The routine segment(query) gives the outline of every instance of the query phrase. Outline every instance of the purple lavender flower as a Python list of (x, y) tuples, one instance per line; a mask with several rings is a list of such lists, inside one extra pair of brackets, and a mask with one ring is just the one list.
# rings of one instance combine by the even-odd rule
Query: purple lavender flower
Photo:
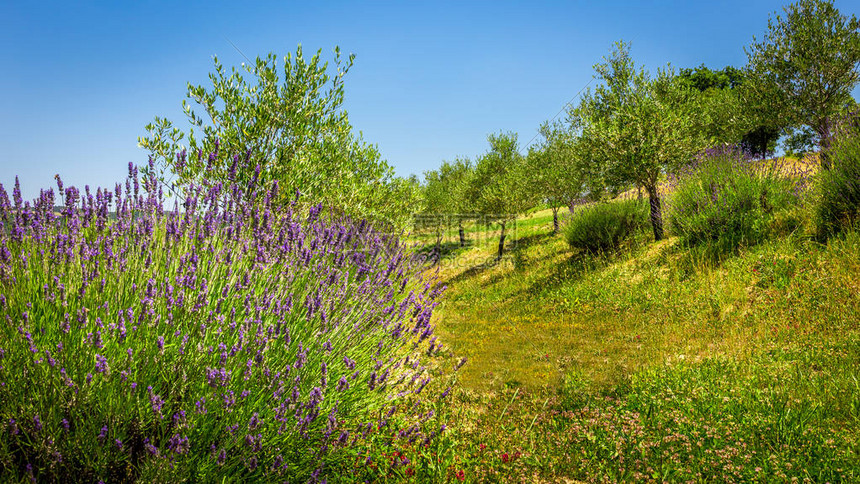
[(147, 452), (148, 453), (152, 456), (156, 457), (159, 455), (159, 451), (157, 447), (150, 442), (148, 438), (147, 437), (144, 441), (144, 447)]
[(245, 436), (244, 441), (245, 446), (249, 448), (253, 452), (258, 452), (262, 450), (262, 434), (255, 434), (257, 435), (248, 434)]
[(255, 430), (261, 423), (259, 416), (257, 412), (254, 412), (249, 422), (249, 430)]
[(349, 389), (349, 383), (344, 375), (338, 381), (338, 383), (336, 389), (339, 392), (345, 391), (345, 390)]
[(228, 391), (222, 394), (224, 408), (229, 411), (234, 406), (236, 402), (235, 397), (233, 391)]
[(154, 393), (152, 387), (148, 386), (147, 388), (150, 398), (151, 409), (156, 415), (161, 416), (161, 411), (164, 404), (163, 399), (159, 395)]
[(208, 385), (213, 388), (221, 387), (225, 387), (229, 383), (230, 377), (230, 372), (225, 368), (223, 367), (219, 369), (207, 368), (206, 373)]
[(189, 451), (190, 447), (190, 443), (188, 437), (177, 434), (174, 434), (169, 440), (167, 445), (168, 449), (178, 454), (185, 454)]
[(174, 428), (176, 428), (180, 426), (185, 424), (186, 420), (186, 414), (184, 410), (180, 410), (180, 411), (174, 414), (172, 419)]
[(107, 359), (101, 355), (97, 354), (95, 355), (96, 361), (96, 371), (100, 373), (108, 373), (109, 369)]

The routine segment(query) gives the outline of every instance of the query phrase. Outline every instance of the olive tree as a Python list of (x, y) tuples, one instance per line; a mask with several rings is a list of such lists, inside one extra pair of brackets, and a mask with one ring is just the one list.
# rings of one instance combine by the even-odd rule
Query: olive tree
[[(415, 203), (417, 195), (412, 185), (395, 177), (391, 166), (383, 159), (375, 146), (365, 143), (360, 134), (354, 132), (344, 109), (344, 77), (354, 62), (352, 54), (345, 61), (336, 47), (333, 66), (322, 60), (320, 51), (308, 59), (299, 46), (295, 54), (289, 54), (280, 61), (274, 53), (251, 64), (228, 70), (215, 57), (214, 72), (209, 73), (210, 87), (188, 84), (187, 96), (194, 104), (183, 101), (182, 106), (190, 126), (187, 133), (165, 118), (158, 117), (146, 127), (147, 135), (139, 138), (139, 145), (148, 150), (156, 163), (159, 178), (176, 191), (205, 179), (219, 181), (231, 179), (244, 184), (255, 179), (264, 184), (278, 179), (283, 197), (291, 197), (298, 189), (311, 203), (322, 203), (332, 209), (354, 216), (401, 223), (411, 215), (409, 208)], [(399, 204), (385, 205), (392, 199), (400, 200)]]
[(488, 136), (490, 150), (478, 159), (466, 193), (467, 198), (477, 213), (483, 216), (485, 220), (499, 223), (501, 229), (498, 250), (498, 258), (503, 257), (507, 225), (516, 219), (518, 215), (533, 207), (535, 202), (523, 185), (529, 181), (521, 177), (521, 166), (524, 162), (524, 158), (519, 152), (516, 133), (501, 133)]
[(546, 122), (540, 128), (540, 133), (543, 139), (539, 144), (531, 146), (522, 167), (522, 179), (526, 181), (522, 186), (530, 192), (527, 197), (544, 201), (553, 213), (553, 233), (558, 233), (559, 227), (558, 214), (560, 207), (572, 205), (575, 200), (582, 196), (584, 177), (576, 156), (578, 139), (573, 132), (561, 123), (552, 123)]
[(594, 68), (601, 83), (594, 91), (586, 93), (572, 115), (573, 126), (580, 130), (583, 147), (588, 155), (582, 158), (592, 179), (596, 178), (616, 193), (633, 185), (643, 188), (649, 196), (650, 214), (655, 240), (663, 239), (662, 205), (658, 191), (658, 183), (664, 175), (689, 162), (696, 151), (700, 150), (706, 143), (694, 121), (695, 116), (689, 110), (695, 105), (690, 98), (694, 94), (674, 80), (671, 69), (660, 70), (654, 79), (642, 67), (636, 69), (627, 44), (618, 41), (612, 54)]
[(424, 181), (421, 192), (423, 212), (416, 214), (414, 225), (416, 229), (431, 229), (435, 236), (434, 260), (438, 260), (441, 249), (441, 243), (444, 230), (447, 224), (447, 190), (446, 181), (439, 170), (431, 170), (424, 173)]
[(449, 221), (457, 224), (459, 237), (459, 245), (462, 247), (466, 245), (465, 232), (462, 222), (474, 218), (473, 208), (466, 194), (474, 172), (474, 166), (468, 158), (458, 158), (450, 162), (444, 160), (439, 170), (442, 177), (445, 181), (445, 211), (449, 216)]
[(460, 247), (465, 246), (465, 233), (462, 222), (475, 216), (465, 213), (471, 208), (470, 203), (466, 196), (466, 191), (474, 169), (469, 159), (458, 159), (451, 162), (445, 160), (438, 169), (425, 172), (422, 190), (423, 212), (417, 215), (416, 219), (418, 227), (432, 229), (436, 237), (435, 245), (437, 254), (441, 248), (441, 242), (444, 231), (451, 223), (456, 223), (459, 229)]
[(676, 79), (684, 86), (692, 89), (699, 94), (693, 98), (697, 115), (693, 118), (711, 144), (738, 144), (751, 154), (763, 158), (775, 149), (781, 132), (786, 127), (776, 124), (778, 119), (767, 104), (750, 98), (748, 77), (745, 71), (729, 66), (719, 70), (713, 70), (701, 65), (697, 67), (681, 69)]
[[(768, 21), (768, 32), (760, 43), (754, 38), (751, 46), (746, 51), (753, 80), (750, 96), (773, 107), (782, 124), (796, 128), (809, 127), (815, 135), (819, 148), (826, 148), (834, 116), (852, 100), (851, 93), (860, 78), (860, 23), (854, 15), (849, 18), (844, 15), (828, 0), (800, 0), (784, 8), (784, 16), (771, 16)], [(825, 159), (822, 166), (829, 167)]]

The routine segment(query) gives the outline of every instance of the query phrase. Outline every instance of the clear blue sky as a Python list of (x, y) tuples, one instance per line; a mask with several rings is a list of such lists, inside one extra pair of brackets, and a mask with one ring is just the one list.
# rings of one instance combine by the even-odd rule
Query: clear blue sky
[[(228, 67), (245, 61), (226, 39), (251, 58), (273, 51), (283, 56), (301, 43), (307, 53), (321, 48), (328, 59), (335, 45), (356, 55), (356, 63), (346, 78), (346, 106), (353, 125), (378, 147), (400, 175), (419, 174), (457, 156), (473, 157), (487, 150), (486, 135), (500, 130), (517, 132), (523, 145), (533, 138), (540, 123), (554, 116), (592, 78), (593, 68), (619, 39), (631, 40), (634, 59), (652, 71), (668, 62), (676, 67), (745, 65), (744, 46), (765, 33), (769, 13), (780, 11), (784, 3), (756, 0), (615, 2), (591, 1), (545, 2), (272, 2), (248, 4), (236, 2), (6, 2), (0, 3), (0, 115), (0, 181), (10, 190), (16, 174), (20, 176), (25, 197), (32, 198), (59, 173), (68, 185), (111, 186), (124, 178), (128, 161), (145, 164), (146, 153), (136, 145), (145, 125), (157, 114), (184, 123), (180, 106), (188, 83), (205, 83), (215, 54)], [(858, 14), (858, 1), (836, 0), (837, 7), (845, 14)]]

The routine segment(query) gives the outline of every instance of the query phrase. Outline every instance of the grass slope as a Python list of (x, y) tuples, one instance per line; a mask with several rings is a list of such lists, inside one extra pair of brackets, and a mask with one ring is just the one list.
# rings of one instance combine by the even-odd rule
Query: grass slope
[(519, 221), (506, 258), (493, 264), (497, 238), (472, 226), (470, 246), (457, 248), (455, 232), (448, 233), (440, 273), (448, 288), (435, 317), (441, 339), (455, 355), (470, 358), (458, 374), (461, 386), (441, 412), (453, 423), (449, 432), (417, 460), (433, 463), (434, 472), (423, 476), (443, 481), (567, 481), (571, 479), (638, 481), (769, 481), (795, 478), (834, 482), (860, 480), (860, 375), (860, 235), (853, 231), (822, 246), (801, 232), (785, 234), (716, 263), (680, 246), (675, 238), (654, 243), (644, 234), (614, 254), (591, 256), (571, 250), (560, 235), (551, 234), (552, 214), (544, 210)]

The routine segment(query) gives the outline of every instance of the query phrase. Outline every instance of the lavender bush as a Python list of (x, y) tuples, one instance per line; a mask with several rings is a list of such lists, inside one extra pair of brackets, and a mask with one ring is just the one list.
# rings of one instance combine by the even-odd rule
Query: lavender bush
[(853, 113), (838, 121), (828, 155), (831, 165), (829, 170), (824, 170), (820, 173), (819, 188), (820, 196), (816, 212), (819, 235), (825, 238), (845, 230), (860, 221), (860, 115)]
[[(154, 178), (140, 178), (130, 163), (128, 181), (112, 190), (65, 187), (57, 176), (59, 198), (48, 188), (33, 203), (22, 201), (17, 179), (11, 202), (0, 184), (0, 472), (18, 479), (78, 481), (277, 480), (317, 480), (341, 471), (350, 449), (373, 430), (396, 426), (409, 431), (392, 432), (392, 438), (414, 442), (429, 438), (428, 415), (410, 415), (403, 402), (422, 392), (430, 377), (422, 361), (437, 349), (430, 317), (441, 289), (418, 274), (419, 266), (397, 238), (378, 233), (370, 225), (327, 217), (319, 206), (299, 215), (292, 206), (276, 207), (277, 185), (203, 183), (171, 211), (166, 211)], [(57, 200), (65, 207), (55, 214)]]
[(738, 246), (755, 244), (767, 237), (770, 223), (776, 213), (789, 207), (801, 194), (807, 179), (804, 173), (793, 173), (778, 164), (769, 164), (755, 160), (748, 154), (735, 147), (719, 147), (707, 151), (700, 156), (696, 163), (686, 169), (670, 182), (676, 186), (668, 207), (670, 229), (688, 245), (704, 245), (719, 253), (735, 250)]
[(618, 248), (623, 240), (648, 226), (649, 220), (648, 205), (641, 200), (631, 199), (614, 201), (610, 203), (599, 203), (589, 206), (578, 208), (564, 228), (563, 232), (568, 243), (571, 247), (594, 253), (613, 250)]

